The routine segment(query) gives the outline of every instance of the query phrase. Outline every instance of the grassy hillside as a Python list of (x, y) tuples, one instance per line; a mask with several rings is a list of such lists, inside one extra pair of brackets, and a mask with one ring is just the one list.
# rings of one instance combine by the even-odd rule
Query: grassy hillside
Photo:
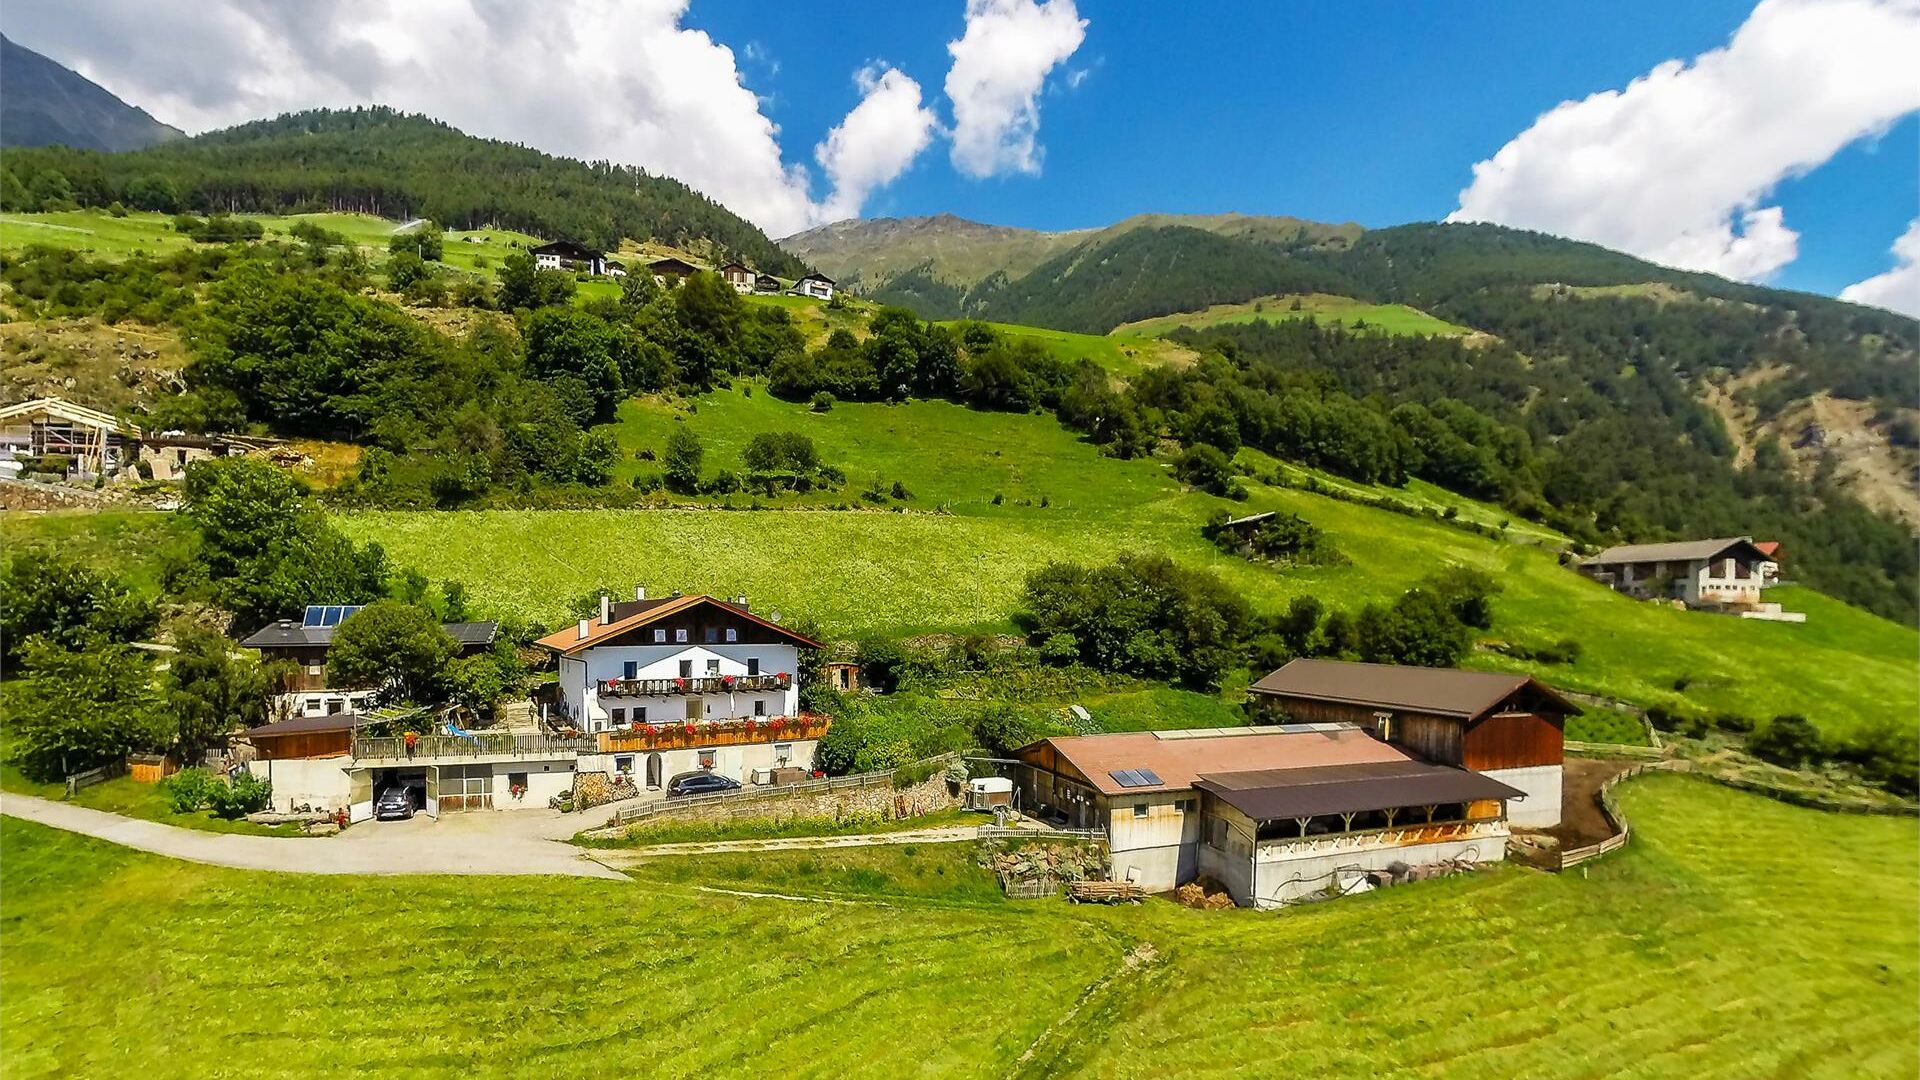
[(1182, 326), (1198, 329), (1225, 324), (1300, 318), (1311, 318), (1359, 329), (1370, 329), (1393, 334), (1419, 334), (1463, 337), (1475, 332), (1404, 305), (1367, 303), (1347, 297), (1324, 294), (1300, 296), (1275, 295), (1234, 303), (1213, 305), (1202, 311), (1171, 314), (1122, 324), (1109, 333), (1116, 335), (1157, 335)]
[[(1675, 776), (1635, 780), (1622, 794), (1637, 831), (1630, 849), (1573, 876), (1508, 868), (1281, 913), (1189, 911), (1161, 901), (1114, 910), (1003, 900), (964, 845), (660, 860), (634, 872), (638, 882), (270, 876), (178, 863), (7, 820), (0, 911), (8, 927), (8, 962), (0, 971), (0, 1045), (12, 1076), (178, 1074), (245, 1044), (252, 1075), (420, 1071), (482, 1076), (595, 1071), (613, 1058), (665, 1074), (1243, 1076), (1250, 1062), (1282, 1075), (1397, 1077), (1905, 1077), (1917, 1070), (1920, 870), (1910, 821), (1822, 816)], [(729, 890), (835, 899), (836, 904), (744, 896)]]
[[(1648, 704), (1679, 699), (1760, 718), (1797, 710), (1834, 731), (1883, 720), (1912, 725), (1920, 708), (1920, 634), (1809, 592), (1786, 591), (1779, 598), (1811, 617), (1802, 627), (1654, 607), (1622, 597), (1558, 565), (1549, 532), (1514, 529), (1500, 542), (1450, 526), (1294, 489), (1254, 484), (1244, 505), (1181, 490), (1158, 461), (1105, 459), (1045, 417), (972, 412), (946, 403), (840, 405), (823, 414), (741, 388), (704, 396), (690, 415), (658, 403), (628, 403), (617, 430), (628, 475), (655, 467), (632, 459), (640, 448), (662, 449), (669, 424), (689, 425), (708, 445), (709, 470), (732, 466), (753, 431), (794, 430), (807, 433), (856, 488), (899, 480), (913, 497), (860, 509), (746, 513), (705, 509), (358, 513), (341, 518), (350, 534), (383, 542), (402, 563), (468, 584), (476, 599), (553, 622), (564, 617), (565, 602), (603, 584), (749, 594), (760, 607), (811, 615), (835, 634), (1007, 628), (1026, 574), (1054, 559), (1101, 560), (1125, 550), (1154, 549), (1214, 570), (1265, 610), (1308, 592), (1340, 608), (1391, 597), (1441, 566), (1466, 565), (1489, 571), (1504, 584), (1492, 636), (1535, 646), (1575, 637), (1586, 651), (1574, 665), (1527, 665), (1483, 652), (1473, 664), (1531, 669), (1554, 684)], [(1279, 571), (1219, 554), (1198, 531), (1215, 507), (1292, 510), (1327, 531), (1351, 564)], [(1462, 516), (1498, 522), (1498, 511), (1426, 488), (1410, 495), (1465, 507)], [(726, 501), (744, 509), (752, 497), (734, 494)], [(844, 494), (801, 501), (845, 501)]]

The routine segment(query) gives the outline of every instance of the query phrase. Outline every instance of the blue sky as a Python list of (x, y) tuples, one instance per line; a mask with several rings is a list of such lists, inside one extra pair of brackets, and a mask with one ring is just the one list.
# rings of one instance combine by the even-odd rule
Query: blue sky
[[(1084, 44), (1053, 75), (1039, 101), (1043, 171), (971, 180), (931, 152), (867, 201), (863, 216), (951, 213), (995, 223), (1045, 229), (1097, 226), (1143, 211), (1269, 213), (1378, 226), (1446, 217), (1472, 178), (1471, 170), (1555, 104), (1623, 86), (1661, 62), (1723, 46), (1753, 5), (1712, 0), (1561, 4), (1237, 3), (1172, 15), (1176, 8), (1086, 0), (1077, 9), (1088, 24)], [(876, 60), (894, 64), (935, 91), (948, 65), (946, 43), (964, 30), (958, 4), (940, 18), (934, 5), (841, 4), (842, 17), (823, 20), (805, 6), (694, 4), (687, 21), (742, 51), (741, 70), (796, 160), (858, 100), (859, 92), (847, 73)], [(1799, 257), (1770, 276), (1774, 284), (1829, 293), (1889, 268), (1888, 246), (1920, 208), (1920, 125), (1911, 114), (1883, 137), (1863, 139), (1809, 175), (1780, 184), (1773, 199), (1800, 234)], [(1073, 90), (1062, 76), (1069, 69), (1088, 72)]]
[(192, 133), (313, 106), (390, 105), (560, 155), (633, 164), (686, 181), (777, 236), (849, 216), (953, 214), (1044, 230), (1100, 226), (1137, 212), (1250, 212), (1381, 226), (1442, 219), (1489, 221), (1586, 239), (1670, 265), (1829, 293), (1920, 314), (1920, 0), (1618, 0), (1604, 4), (1351, 0), (1153, 4), (1098, 0), (846, 0), (828, 7), (689, 0), (437, 0), (396, 4), (380, 0), (17, 0), (0, 8), (5, 32)]

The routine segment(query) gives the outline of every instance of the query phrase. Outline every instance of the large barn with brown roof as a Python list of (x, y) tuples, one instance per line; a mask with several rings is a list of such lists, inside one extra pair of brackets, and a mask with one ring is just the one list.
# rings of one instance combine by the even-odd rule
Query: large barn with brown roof
[(1502, 860), (1508, 831), (1505, 804), (1521, 791), (1471, 770), (1428, 762), (1351, 724), (1311, 724), (1054, 737), (1022, 747), (1012, 770), (1023, 810), (1075, 827), (1107, 831), (1114, 879), (1135, 882), (1150, 891), (1168, 891), (1203, 874), (1223, 882), (1239, 904), (1264, 907), (1293, 902), (1310, 893), (1350, 887), (1368, 871), (1454, 859)]
[(1430, 761), (1482, 772), (1525, 793), (1525, 798), (1509, 812), (1514, 825), (1549, 828), (1560, 821), (1565, 718), (1579, 710), (1554, 691), (1527, 675), (1298, 658), (1249, 687), (1256, 702), (1292, 721), (1354, 723)]

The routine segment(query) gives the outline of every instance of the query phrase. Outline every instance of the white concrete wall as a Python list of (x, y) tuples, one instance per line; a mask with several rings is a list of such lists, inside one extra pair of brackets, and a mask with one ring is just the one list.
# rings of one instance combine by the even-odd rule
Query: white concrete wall
[[(647, 707), (649, 723), (685, 722), (685, 695), (624, 698), (598, 695), (597, 684), (603, 680), (625, 678), (626, 663), (635, 663), (637, 679), (679, 679), (681, 661), (691, 662), (691, 679), (748, 675), (748, 660), (758, 659), (760, 675), (788, 674), (794, 678), (787, 691), (703, 695), (708, 720), (754, 716), (753, 701), (763, 700), (766, 716), (795, 715), (799, 710), (798, 649), (790, 644), (671, 643), (656, 645), (597, 646), (561, 660), (559, 667), (560, 691), (587, 730), (605, 730), (610, 724), (608, 709)], [(709, 672), (709, 662), (717, 662), (717, 670)]]
[[(1384, 870), (1395, 862), (1418, 866), (1468, 856), (1481, 863), (1503, 861), (1506, 847), (1506, 830), (1499, 830), (1499, 834), (1458, 841), (1316, 854), (1297, 858), (1275, 857), (1273, 846), (1263, 846), (1256, 864), (1255, 893), (1252, 897), (1253, 907), (1270, 908), (1325, 889), (1338, 878), (1328, 876), (1347, 871)], [(1244, 906), (1249, 901), (1245, 895), (1236, 893), (1234, 898)]]
[(1511, 825), (1530, 828), (1549, 828), (1559, 824), (1562, 816), (1563, 796), (1562, 786), (1563, 768), (1559, 764), (1498, 770), (1481, 770), (1486, 776), (1526, 792), (1525, 799), (1506, 800), (1506, 816)]
[(350, 793), (350, 770), (353, 764), (349, 757), (306, 759), (258, 760), (247, 763), (248, 771), (271, 782), (271, 805), (275, 810), (289, 812), (294, 804), (301, 803), (332, 809), (346, 807)]
[[(499, 762), (494, 764), (492, 785), (494, 810), (546, 809), (551, 798), (571, 791), (574, 778), (574, 760), (559, 761)], [(517, 801), (511, 793), (510, 777), (518, 772), (526, 774), (528, 791)]]
[[(713, 773), (730, 777), (750, 787), (754, 770), (781, 767), (811, 769), (817, 741), (809, 739), (711, 748), (714, 759)], [(644, 790), (646, 786), (648, 751), (641, 750), (580, 756), (578, 767), (581, 772), (603, 771), (612, 774), (621, 772), (621, 764), (628, 764), (633, 781)], [(700, 771), (700, 748), (657, 751), (661, 759), (659, 783), (663, 786), (679, 773)], [(776, 746), (790, 747), (788, 759), (783, 762), (776, 760)]]

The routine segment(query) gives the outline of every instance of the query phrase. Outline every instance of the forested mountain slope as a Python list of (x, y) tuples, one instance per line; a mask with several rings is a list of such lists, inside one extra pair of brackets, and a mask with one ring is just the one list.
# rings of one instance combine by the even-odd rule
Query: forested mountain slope
[(455, 229), (498, 227), (614, 248), (622, 237), (685, 246), (704, 242), (777, 275), (804, 274), (805, 266), (741, 217), (682, 183), (632, 167), (559, 158), (506, 142), (476, 138), (430, 118), (375, 107), (346, 110), (315, 110), (259, 121), (137, 152), (111, 155), (52, 148), (9, 153), (0, 183), (10, 193), (48, 188), (40, 174), (57, 172), (82, 206), (103, 206), (116, 201), (138, 209), (290, 213), (330, 210), (362, 211), (400, 220), (423, 216)]
[(0, 35), (0, 147), (29, 147), (55, 145), (102, 151), (134, 150), (181, 137), (182, 132), (155, 119), (144, 110), (128, 104), (85, 77), (43, 55)]

